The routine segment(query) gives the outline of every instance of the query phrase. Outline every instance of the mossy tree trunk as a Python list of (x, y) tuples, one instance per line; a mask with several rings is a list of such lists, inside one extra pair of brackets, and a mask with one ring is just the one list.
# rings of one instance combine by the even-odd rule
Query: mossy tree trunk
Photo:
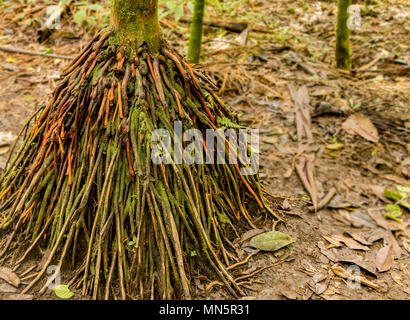
[(203, 23), (205, 4), (205, 0), (195, 0), (191, 29), (187, 59), (190, 63), (198, 63), (199, 61), (201, 49), (202, 41), (203, 27)]
[(115, 29), (115, 37), (119, 43), (116, 44), (130, 44), (131, 47), (135, 48), (139, 48), (144, 41), (148, 46), (151, 52), (157, 52), (160, 46), (161, 34), (158, 16), (158, 0), (111, 0), (111, 24)]
[(350, 34), (350, 30), (347, 25), (349, 17), (348, 9), (351, 4), (351, 0), (338, 0), (337, 24), (336, 31), (336, 66), (341, 69), (350, 70), (351, 64), (351, 53)]

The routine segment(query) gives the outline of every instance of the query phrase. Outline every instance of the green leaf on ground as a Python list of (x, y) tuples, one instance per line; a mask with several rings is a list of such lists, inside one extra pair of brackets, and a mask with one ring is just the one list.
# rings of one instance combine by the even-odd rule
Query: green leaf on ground
[(384, 191), (384, 195), (389, 199), (390, 199), (394, 201), (398, 201), (402, 199), (404, 197), (398, 192), (396, 192), (392, 190), (386, 189)]
[(402, 215), (402, 212), (400, 206), (397, 204), (390, 204), (386, 206), (386, 210), (387, 212), (385, 215), (385, 217), (396, 221), (400, 223), (402, 223), (402, 221), (401, 219), (397, 219)]
[(326, 148), (330, 150), (339, 150), (343, 148), (344, 148), (344, 144), (340, 143), (332, 143), (327, 145), (326, 144)]
[(67, 285), (58, 285), (54, 287), (53, 290), (55, 292), (56, 296), (62, 299), (69, 299), (74, 296), (74, 293), (70, 291)]
[(387, 189), (384, 190), (384, 194), (387, 198), (392, 200), (399, 203), (397, 204), (399, 205), (409, 210), (410, 210), (410, 203), (404, 199), (409, 196), (410, 192), (410, 188), (408, 187), (397, 185), (396, 187), (398, 191), (399, 192)]
[(265, 251), (275, 251), (280, 249), (294, 242), (292, 238), (287, 234), (276, 231), (271, 232), (263, 233), (256, 236), (251, 240), (250, 245), (255, 248)]

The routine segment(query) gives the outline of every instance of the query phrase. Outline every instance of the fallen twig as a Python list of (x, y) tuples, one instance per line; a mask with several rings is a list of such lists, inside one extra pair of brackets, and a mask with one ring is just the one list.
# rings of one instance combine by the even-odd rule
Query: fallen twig
[[(326, 195), (319, 203), (317, 209), (318, 210), (322, 209), (327, 206), (327, 205), (332, 199), (336, 194), (336, 190), (333, 186)], [(316, 209), (312, 206), (308, 208), (310, 209), (309, 210), (313, 211)]]
[(12, 53), (16, 53), (20, 54), (38, 56), (42, 56), (50, 58), (64, 59), (69, 60), (73, 60), (74, 58), (75, 57), (55, 54), (50, 54), (32, 51), (25, 50), (21, 49), (8, 47), (4, 46), (0, 46), (0, 51)]
[(229, 266), (228, 268), (227, 266), (227, 270), (230, 270), (239, 266), (246, 264), (252, 256), (253, 256), (260, 252), (260, 250), (258, 250), (256, 251), (251, 254), (245, 259), (244, 260)]
[(289, 256), (289, 254), (287, 257), (277, 262), (267, 266), (261, 268), (247, 275), (244, 275), (237, 278), (236, 277), (235, 281), (243, 280), (252, 277), (257, 274), (265, 270), (279, 265), (288, 260)]
[[(228, 21), (229, 22), (222, 21), (208, 20), (204, 20), (204, 25), (210, 26), (212, 27), (223, 28), (229, 31), (240, 33), (246, 29), (247, 27), (248, 29), (248, 23), (246, 22), (239, 22), (241, 21), (236, 22), (232, 22)], [(185, 18), (181, 18), (180, 21), (186, 23), (191, 23), (192, 21), (191, 19)]]

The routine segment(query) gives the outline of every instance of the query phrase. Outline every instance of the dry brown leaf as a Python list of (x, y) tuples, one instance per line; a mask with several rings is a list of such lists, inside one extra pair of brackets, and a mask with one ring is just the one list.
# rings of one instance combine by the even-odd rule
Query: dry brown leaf
[(339, 290), (338, 292), (337, 289), (333, 287), (328, 287), (323, 294), (323, 295), (327, 296), (325, 295), (330, 295), (339, 294)]
[(338, 260), (337, 258), (333, 252), (329, 250), (326, 250), (327, 247), (323, 241), (319, 241), (317, 244), (318, 248), (319, 248), (321, 253), (326, 257), (333, 262), (336, 262)]
[(316, 86), (312, 88), (310, 94), (312, 96), (326, 96), (331, 95), (331, 94), (340, 90), (340, 88), (327, 86)]
[(338, 241), (339, 240), (333, 239), (334, 238), (328, 236), (323, 235), (321, 236), (325, 239), (335, 247), (339, 247), (343, 245)]
[(390, 271), (390, 275), (394, 282), (395, 282), (402, 287), (403, 286), (404, 286), (403, 282), (403, 278), (402, 275), (396, 272), (392, 271), (391, 273)]
[(20, 284), (20, 279), (10, 268), (4, 267), (0, 267), (0, 278), (4, 280), (10, 284), (16, 287), (18, 287)]
[(390, 53), (388, 51), (384, 50), (383, 50), (377, 54), (375, 58), (368, 63), (364, 65), (357, 69), (357, 72), (362, 72), (367, 70), (374, 66), (380, 60), (389, 57)]
[(377, 241), (384, 238), (385, 234), (385, 230), (381, 228), (378, 228), (373, 230), (368, 234), (367, 235), (367, 241), (372, 244)]
[(363, 236), (359, 234), (347, 231), (345, 233), (347, 234), (355, 240), (359, 242), (364, 245), (368, 246), (372, 244), (370, 243), (369, 242), (365, 240)]
[(386, 179), (394, 182), (400, 185), (406, 186), (410, 186), (409, 180), (404, 178), (398, 177), (397, 175), (391, 174), (379, 174), (380, 178)]
[(392, 220), (386, 220), (382, 214), (380, 214), (381, 210), (376, 210), (368, 209), (368, 215), (381, 227), (387, 230), (402, 230), (404, 229), (404, 225)]
[(370, 120), (365, 116), (359, 113), (354, 113), (342, 124), (342, 128), (347, 132), (353, 134), (357, 134), (368, 140), (372, 142), (379, 142), (379, 137), (378, 132), (376, 128)]
[(315, 178), (315, 153), (306, 153), (306, 146), (312, 144), (314, 140), (311, 129), (310, 98), (306, 85), (299, 88), (289, 84), (288, 88), (292, 98), (297, 108), (295, 113), (298, 144), (298, 154), (301, 155), (295, 165), (296, 171), (300, 178), (306, 190), (311, 197), (314, 208), (317, 212), (318, 206), (318, 196)]
[(346, 263), (350, 265), (354, 265), (359, 267), (360, 269), (374, 277), (376, 278), (379, 276), (375, 273), (377, 272), (375, 267), (369, 265), (365, 262), (357, 258), (358, 259), (353, 258), (349, 259), (350, 258), (341, 258), (343, 259), (338, 259), (337, 262), (344, 263)]
[(325, 292), (327, 288), (327, 284), (325, 283), (316, 283), (315, 286), (315, 292), (318, 296), (319, 295)]
[(296, 300), (300, 299), (298, 294), (295, 291), (287, 289), (281, 289), (280, 292), (283, 296), (290, 300)]
[(389, 201), (384, 194), (384, 190), (385, 188), (380, 186), (372, 185), (370, 188), (373, 193), (381, 200), (388, 203)]
[(7, 146), (0, 146), (0, 155), (7, 154), (5, 153), (9, 152), (10, 148)]
[(248, 231), (247, 231), (242, 235), (240, 240), (237, 242), (240, 243), (244, 242), (246, 241), (261, 233), (266, 232), (265, 230), (261, 229), (252, 229)]
[(334, 218), (339, 221), (347, 225), (347, 226), (351, 226), (352, 222), (352, 218), (350, 214), (347, 211), (343, 210), (338, 210), (337, 214), (334, 215)]
[(386, 246), (385, 246), (378, 251), (376, 257), (375, 263), (377, 268), (379, 272), (383, 272), (387, 271), (391, 268), (393, 260), (392, 254), (392, 250), (390, 245)]
[(342, 278), (354, 281), (357, 281), (361, 283), (374, 289), (379, 289), (379, 285), (369, 280), (368, 280), (362, 276), (355, 276), (342, 267), (337, 265), (330, 267), (334, 274)]
[(12, 286), (7, 283), (3, 283), (1, 284), (0, 285), (0, 293), (16, 293), (17, 291), (17, 289), (16, 288)]
[(385, 239), (388, 245), (390, 245), (392, 250), (392, 255), (394, 259), (397, 259), (401, 257), (402, 251), (396, 239), (393, 234), (389, 229), (386, 233), (386, 235)]
[(41, 260), (39, 264), (39, 269), (41, 270), (47, 262), (48, 259), (50, 255), (51, 251), (50, 249), (46, 249), (46, 251), (45, 251)]
[(315, 179), (315, 170), (314, 166), (315, 154), (305, 154), (300, 157), (295, 166), (296, 171), (302, 182), (307, 192), (310, 194), (314, 208), (317, 209), (318, 207), (318, 197), (316, 184)]
[(342, 235), (332, 235), (331, 237), (336, 240), (340, 242), (342, 242), (349, 248), (355, 250), (362, 250), (366, 251), (370, 249), (368, 247), (361, 244), (355, 240)]
[(410, 254), (410, 240), (406, 239), (404, 240), (403, 241), (403, 246)]

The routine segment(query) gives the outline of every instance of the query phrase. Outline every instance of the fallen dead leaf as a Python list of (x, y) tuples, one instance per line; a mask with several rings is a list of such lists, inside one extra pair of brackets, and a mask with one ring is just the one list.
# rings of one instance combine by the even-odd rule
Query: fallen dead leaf
[(285, 289), (281, 289), (280, 292), (282, 295), (288, 299), (293, 300), (297, 300), (299, 299), (299, 295), (294, 291)]
[(341, 89), (336, 87), (322, 86), (316, 86), (311, 89), (310, 95), (315, 96), (327, 96), (331, 94), (340, 90)]
[(331, 246), (330, 246), (327, 248), (332, 247), (339, 247), (343, 245), (337, 240), (333, 238), (328, 236), (322, 235), (322, 237), (328, 241), (330, 244), (331, 242)]
[(370, 275), (376, 278), (378, 278), (377, 273), (376, 275), (376, 270), (375, 268), (370, 266), (366, 263), (358, 259), (352, 258), (353, 259), (345, 258), (341, 258), (343, 259), (338, 259), (337, 262), (341, 263), (345, 263), (349, 265), (354, 265), (359, 267), (362, 271), (366, 272)]
[(17, 291), (17, 289), (16, 288), (12, 286), (7, 283), (3, 283), (1, 284), (0, 285), (0, 293), (16, 293)]
[(366, 213), (359, 211), (355, 211), (350, 214), (350, 216), (351, 224), (355, 227), (360, 226), (358, 225), (363, 226), (371, 228), (373, 228), (377, 226), (374, 222), (374, 220)]
[(15, 287), (18, 287), (20, 284), (20, 279), (10, 268), (4, 267), (0, 267), (0, 278), (4, 280)]
[(318, 248), (319, 248), (321, 253), (327, 258), (333, 262), (336, 262), (338, 260), (334, 253), (332, 251), (328, 250), (327, 251), (327, 247), (323, 241), (319, 241), (317, 244)]
[(361, 244), (357, 241), (355, 240), (342, 235), (332, 235), (331, 237), (336, 240), (343, 243), (349, 248), (355, 250), (365, 250), (363, 251), (371, 250), (368, 247)]
[(325, 291), (324, 293), (323, 291), (323, 295), (328, 296), (336, 294), (339, 294), (339, 290), (338, 292), (337, 289), (333, 287), (328, 287)]
[(9, 152), (10, 148), (7, 146), (0, 146), (0, 155), (7, 154), (5, 153)]
[(7, 146), (11, 144), (15, 139), (15, 136), (10, 132), (1, 132), (0, 130), (0, 147), (3, 146)]
[(327, 278), (327, 274), (321, 273), (316, 273), (312, 278), (312, 279), (314, 283), (318, 283), (326, 279)]
[(385, 230), (381, 228), (376, 228), (369, 233), (366, 238), (369, 243), (372, 244), (377, 241), (383, 239), (385, 235)]
[(406, 239), (404, 240), (403, 241), (403, 246), (410, 254), (410, 240)]
[(265, 230), (261, 229), (254, 229), (247, 231), (243, 234), (241, 238), (238, 242), (239, 243), (245, 242), (246, 241), (261, 233), (266, 232)]
[(379, 272), (384, 272), (390, 270), (393, 260), (392, 254), (392, 250), (390, 245), (386, 246), (385, 246), (378, 251), (376, 257), (375, 263), (377, 268)]
[(337, 265), (330, 267), (334, 274), (342, 278), (354, 281), (357, 281), (361, 283), (374, 289), (380, 289), (379, 285), (369, 280), (368, 280), (362, 276), (356, 276), (352, 274), (348, 271), (342, 267)]
[(386, 220), (383, 215), (380, 214), (380, 210), (376, 210), (368, 209), (368, 213), (371, 218), (381, 227), (387, 230), (402, 230), (404, 229), (404, 225), (392, 220)]
[(367, 140), (377, 143), (379, 141), (379, 137), (378, 132), (376, 128), (370, 120), (370, 119), (363, 115), (359, 113), (354, 113), (342, 124), (342, 128), (347, 132), (353, 134), (357, 134), (361, 136)]
[(50, 255), (51, 251), (50, 249), (46, 249), (46, 251), (45, 251), (41, 260), (39, 264), (39, 269), (41, 270), (47, 262), (48, 259)]
[(385, 202), (390, 202), (384, 194), (384, 190), (385, 188), (380, 186), (372, 185), (370, 188), (373, 193), (381, 200)]
[(394, 182), (400, 185), (406, 186), (410, 186), (409, 180), (396, 176), (398, 175), (390, 174), (380, 174), (380, 176), (381, 178), (389, 180)]
[(295, 164), (296, 171), (304, 187), (309, 194), (312, 200), (313, 206), (316, 211), (318, 208), (318, 195), (315, 174), (315, 154), (307, 149), (308, 146), (314, 142), (313, 135), (311, 129), (310, 100), (309, 94), (305, 85), (299, 88), (289, 84), (288, 88), (292, 98), (296, 107), (295, 113), (298, 145), (298, 153), (300, 157)]
[(316, 283), (315, 288), (315, 292), (318, 296), (319, 295), (325, 292), (327, 288), (327, 285), (324, 283)]
[(359, 242), (364, 245), (368, 246), (372, 244), (365, 240), (364, 237), (361, 235), (360, 234), (348, 231), (344, 232), (347, 234), (355, 240)]
[(402, 251), (396, 239), (393, 234), (389, 229), (386, 233), (385, 240), (390, 247), (391, 245), (392, 253), (392, 257), (395, 259), (397, 259), (401, 257)]
[(394, 281), (401, 286), (404, 286), (403, 281), (402, 283), (403, 279), (403, 278), (400, 274), (395, 272), (391, 272), (390, 274), (392, 279), (394, 280), (392, 281)]

